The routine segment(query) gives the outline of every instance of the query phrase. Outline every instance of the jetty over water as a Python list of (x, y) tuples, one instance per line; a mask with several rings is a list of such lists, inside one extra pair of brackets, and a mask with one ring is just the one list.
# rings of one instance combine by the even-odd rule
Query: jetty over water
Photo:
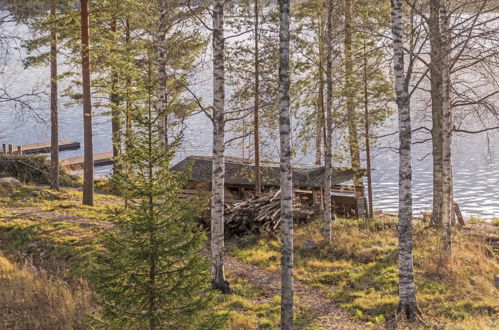
[[(106, 152), (104, 153), (95, 154), (93, 155), (94, 161), (94, 166), (99, 166), (112, 165), (113, 163), (113, 152)], [(71, 158), (65, 159), (60, 161), (60, 165), (71, 169), (79, 169), (83, 167), (84, 157), (73, 157), (75, 158)]]
[[(41, 142), (39, 143), (29, 144), (18, 146), (14, 146), (13, 144), (9, 144), (3, 143), (2, 146), (2, 153), (17, 153), (32, 154), (45, 153), (49, 153), (51, 144), (50, 142)], [(71, 141), (59, 140), (59, 151), (72, 150), (80, 149), (80, 142), (76, 141)]]

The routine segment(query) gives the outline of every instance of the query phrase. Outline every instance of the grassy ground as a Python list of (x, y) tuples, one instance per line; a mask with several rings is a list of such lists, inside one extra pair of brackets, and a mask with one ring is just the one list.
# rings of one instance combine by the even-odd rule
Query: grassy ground
[[(369, 325), (391, 326), (396, 317), (398, 282), (396, 224), (392, 217), (369, 222), (339, 219), (333, 224), (333, 245), (310, 250), (304, 248), (305, 241), (310, 240), (318, 242), (321, 240), (321, 224), (317, 222), (297, 229), (295, 233), (295, 274), (297, 279), (315, 287), (320, 288), (358, 319)], [(482, 329), (494, 328), (497, 321), (497, 313), (498, 309), (497, 292), (494, 286), (494, 275), (499, 273), (497, 254), (477, 237), (468, 235), (463, 231), (456, 231), (454, 237), (454, 256), (452, 262), (447, 269), (442, 270), (437, 267), (439, 256), (439, 236), (437, 232), (416, 222), (414, 235), (415, 241), (415, 252), (414, 259), (418, 299), (423, 319), (431, 325), (444, 326), (451, 328)], [(246, 237), (231, 245), (231, 254), (244, 261), (272, 271), (278, 271), (279, 243), (276, 239), (266, 239)]]
[[(306, 241), (321, 242), (321, 224), (317, 222), (296, 229), (295, 241), (297, 328), (308, 329), (356, 329), (360, 327), (386, 328), (406, 326), (396, 322), (397, 286), (397, 244), (395, 218), (384, 218), (369, 223), (343, 219), (337, 220), (333, 226), (333, 245), (306, 249)], [(60, 303), (62, 311), (55, 307), (52, 294), (42, 292), (35, 296), (40, 299), (35, 306), (41, 306), (40, 314), (30, 311), (35, 319), (47, 312), (42, 308), (52, 308), (52, 315), (72, 310), (91, 311), (95, 309), (88, 299), (88, 289), (81, 288), (81, 278), (85, 278), (85, 262), (89, 254), (96, 250), (95, 238), (99, 231), (111, 228), (106, 210), (120, 202), (115, 196), (98, 194), (94, 208), (80, 206), (81, 193), (73, 189), (56, 192), (40, 186), (25, 186), (12, 196), (0, 198), (0, 246), (11, 259), (23, 260), (30, 259), (33, 263), (71, 284), (66, 286), (39, 275), (31, 268), (21, 267), (8, 263), (4, 257), (0, 262), (1, 276), (12, 278), (29, 278), (47, 282), (41, 286), (50, 290), (66, 290), (62, 295), (67, 303)], [(417, 223), (415, 227), (415, 264), (419, 303), (426, 323), (453, 329), (492, 329), (497, 316), (497, 293), (493, 283), (493, 276), (499, 273), (497, 254), (475, 236), (469, 235), (473, 230), (455, 232), (454, 259), (444, 273), (437, 267), (439, 238), (436, 232)], [(273, 329), (278, 326), (280, 313), (279, 298), (279, 242), (276, 238), (248, 236), (228, 241), (227, 275), (235, 294), (219, 296), (220, 310), (229, 313), (228, 329)], [(15, 284), (20, 281), (4, 281), (0, 293), (0, 301), (19, 301), (17, 305), (1, 307), (12, 310), (19, 309), (24, 304), (29, 312), (31, 301), (36, 301)], [(26, 298), (19, 300), (3, 299), (8, 296), (6, 287)], [(66, 328), (81, 326), (82, 320), (68, 317)], [(33, 284), (33, 290), (27, 292), (38, 292), (40, 284)], [(484, 226), (483, 222), (467, 226)]]

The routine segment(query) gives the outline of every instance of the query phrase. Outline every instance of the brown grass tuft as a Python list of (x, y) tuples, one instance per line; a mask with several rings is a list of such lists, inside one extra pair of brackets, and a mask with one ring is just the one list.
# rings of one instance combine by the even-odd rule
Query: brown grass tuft
[(90, 299), (90, 292), (85, 283), (78, 283), (70, 287), (67, 282), (51, 278), (45, 271), (37, 269), (27, 263), (21, 266), (12, 263), (0, 254), (0, 329), (84, 329), (83, 324), (87, 314), (92, 311)]

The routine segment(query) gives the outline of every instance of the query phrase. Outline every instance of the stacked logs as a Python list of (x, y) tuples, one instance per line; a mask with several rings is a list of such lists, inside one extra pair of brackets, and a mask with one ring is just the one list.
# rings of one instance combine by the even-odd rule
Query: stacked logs
[[(280, 191), (275, 191), (263, 195), (257, 196), (247, 200), (231, 205), (227, 205), (225, 209), (225, 231), (230, 235), (234, 235), (241, 236), (248, 233), (262, 234), (260, 233), (273, 234), (279, 231), (280, 220)], [(296, 206), (292, 209), (295, 223), (312, 221), (316, 215), (313, 208), (301, 206)]]

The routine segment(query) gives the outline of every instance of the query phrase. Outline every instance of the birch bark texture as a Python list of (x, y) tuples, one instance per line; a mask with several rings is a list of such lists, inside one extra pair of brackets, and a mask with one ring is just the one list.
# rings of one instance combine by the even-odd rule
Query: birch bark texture
[[(351, 165), (356, 172), (354, 179), (354, 185), (359, 187), (362, 183), (362, 179), (358, 176), (357, 172), (360, 168), (360, 149), (357, 128), (357, 124), (355, 104), (355, 85), (353, 49), (353, 33), (352, 0), (345, 0), (344, 17), (344, 43), (345, 65), (345, 86), (346, 102), (348, 137), (350, 151)], [(357, 190), (355, 189), (355, 193), (357, 196)]]
[(293, 202), (292, 165), (291, 164), (291, 132), (290, 109), (290, 96), (289, 92), (290, 86), (290, 4), (289, 0), (279, 0), (280, 25), (279, 32), (279, 121), (280, 143), (281, 205), (281, 226), (280, 230), (281, 240), (281, 329), (286, 330), (293, 329), (293, 316), (294, 294), (293, 271), (294, 264), (293, 251), (293, 216), (292, 212)]
[(94, 175), (93, 148), (92, 125), (91, 85), (90, 78), (89, 30), (89, 0), (81, 0), (81, 24), (82, 68), (83, 109), (84, 139), (84, 162), (83, 203), (85, 205), (93, 206), (93, 197), (94, 189), (93, 185)]
[(408, 81), (405, 73), (404, 60), (404, 40), (403, 17), (403, 0), (391, 0), (392, 12), (392, 25), (395, 83), (396, 98), (398, 111), (399, 133), (399, 201), (398, 234), (399, 245), (398, 256), (399, 278), (399, 302), (398, 311), (406, 316), (408, 320), (413, 320), (417, 316), (418, 312), (416, 297), (416, 291), (414, 279), (413, 258), (412, 206), (412, 176), (411, 135), (410, 98), (408, 91)]
[(325, 154), (324, 159), (325, 163), (324, 184), (324, 217), (323, 234), (325, 243), (330, 244), (331, 242), (331, 222), (333, 217), (332, 213), (331, 192), (332, 164), (332, 96), (333, 98), (332, 89), (332, 47), (333, 49), (332, 41), (333, 25), (332, 27), (333, 13), (333, 0), (327, 0), (327, 16), (326, 39), (326, 124), (325, 128), (326, 132), (325, 149)]
[(451, 229), (452, 219), (454, 218), (452, 174), (452, 119), (451, 98), (450, 94), (451, 86), (450, 72), (452, 41), (448, 10), (449, 4), (449, 0), (441, 0), (440, 8), (442, 43), (442, 63), (441, 67), (442, 77), (442, 163), (443, 174), (442, 177), (443, 181), (442, 188), (442, 215), (443, 235), (442, 258), (443, 265), (447, 265), (452, 256), (452, 233)]
[(159, 132), (161, 143), (165, 145), (168, 143), (167, 132), (167, 128), (166, 97), (167, 93), (166, 88), (166, 53), (165, 44), (167, 25), (167, 11), (166, 0), (158, 0), (157, 4), (159, 12), (158, 25), (156, 38), (157, 42), (158, 72), (158, 98), (157, 105), (159, 117)]
[(443, 176), (442, 133), (442, 71), (441, 73), (442, 47), (440, 29), (440, 0), (430, 0), (430, 14), (429, 21), (430, 43), (430, 61), (431, 92), (432, 110), (432, 145), (433, 167), (433, 199), (432, 222), (434, 225), (441, 226), (442, 222)]
[[(58, 75), (57, 48), (57, 33), (52, 25), (50, 34), (51, 36), (50, 51), (51, 89), (50, 99), (51, 111), (51, 188), (57, 190), (58, 190), (60, 185), (59, 172), (59, 152), (58, 113), (58, 80), (57, 73)], [(55, 18), (56, 10), (55, 2), (52, 2), (50, 10), (51, 18)]]
[(255, 79), (254, 110), (254, 149), (255, 171), (255, 193), (260, 195), (261, 191), (260, 159), (260, 149), (259, 126), (259, 78), (259, 65), (260, 67), (259, 58), (259, 11), (258, 0), (254, 0), (254, 14), (255, 18), (254, 27), (255, 31), (254, 42), (254, 75)]
[(324, 129), (325, 121), (324, 86), (324, 66), (323, 62), (324, 56), (324, 23), (322, 5), (318, 13), (318, 31), (319, 39), (318, 74), (318, 94), (317, 105), (316, 139), (315, 146), (316, 150), (315, 155), (315, 165), (321, 165), (322, 150), (325, 145), (323, 145), (322, 140), (326, 134)]
[(224, 178), (225, 174), (224, 153), (224, 140), (225, 118), (224, 114), (225, 94), (224, 57), (224, 0), (215, 0), (213, 7), (213, 34), (212, 38), (213, 56), (213, 145), (212, 168), (211, 220), (211, 262), (212, 284), (214, 288), (226, 293), (231, 292), (228, 283), (225, 279), (224, 268)]

